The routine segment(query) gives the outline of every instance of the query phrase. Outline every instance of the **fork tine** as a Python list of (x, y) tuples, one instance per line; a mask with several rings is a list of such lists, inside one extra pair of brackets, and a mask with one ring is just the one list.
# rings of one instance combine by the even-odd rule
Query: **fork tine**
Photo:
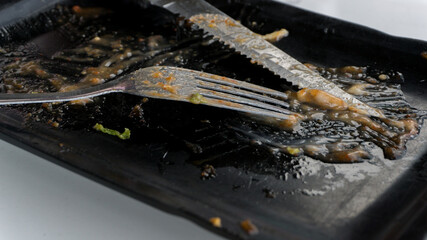
[(271, 111), (283, 114), (287, 116), (293, 114), (291, 111), (269, 104), (254, 100), (238, 96), (231, 94), (204, 89), (201, 89), (197, 92), (206, 98), (214, 99), (219, 100), (224, 104), (222, 105), (231, 106), (238, 106), (234, 104), (239, 104), (240, 109), (242, 106), (251, 107), (247, 109), (253, 110), (258, 109), (256, 110)]
[[(248, 100), (253, 99), (273, 104), (281, 106), (287, 108), (289, 108), (289, 104), (285, 101), (276, 99), (271, 97), (259, 94), (249, 91), (244, 90), (237, 88), (241, 86), (234, 85), (236, 86), (221, 85), (224, 84), (221, 82), (228, 83), (224, 81), (220, 82), (220, 81), (213, 83), (212, 82), (207, 80), (209, 78), (205, 78), (204, 77), (202, 81), (200, 81), (201, 78), (195, 77), (200, 80), (199, 81), (195, 81), (197, 82), (197, 87), (204, 89), (214, 90), (214, 91), (227, 93), (232, 95), (244, 97), (248, 98)], [(271, 92), (270, 88), (268, 91)], [(253, 86), (257, 86), (255, 85), (250, 85)]]
[(218, 107), (221, 108), (233, 110), (240, 112), (252, 113), (253, 114), (276, 118), (281, 119), (288, 119), (290, 114), (286, 114), (272, 111), (254, 107), (251, 106), (219, 99), (212, 98), (208, 98), (206, 103), (205, 105)]
[(215, 83), (228, 86), (234, 87), (235, 89), (238, 88), (242, 89), (261, 94), (269, 95), (270, 96), (280, 98), (285, 101), (288, 97), (285, 93), (274, 90), (257, 85), (248, 83), (241, 81), (239, 81), (232, 79), (211, 74), (209, 74), (203, 73), (198, 76), (195, 76), (195, 78), (203, 81)]
[[(224, 108), (283, 119), (288, 119), (290, 115), (296, 114), (288, 109), (289, 107), (288, 102), (282, 101), (288, 99), (287, 94), (274, 90), (228, 78), (212, 74), (186, 69), (174, 67), (164, 67), (150, 67), (138, 72), (135, 72), (134, 79), (149, 79), (140, 83), (144, 83), (141, 89), (146, 89), (142, 94), (138, 90), (138, 94), (152, 97), (156, 98), (171, 99), (182, 101), (191, 101), (189, 97), (195, 94), (199, 94), (205, 97), (206, 102), (201, 102), (202, 104)], [(147, 90), (147, 87), (152, 88), (153, 94)]]

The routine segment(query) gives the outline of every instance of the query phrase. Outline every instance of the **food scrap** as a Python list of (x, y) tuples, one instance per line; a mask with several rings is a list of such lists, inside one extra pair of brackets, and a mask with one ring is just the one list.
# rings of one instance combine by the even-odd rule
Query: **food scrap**
[(99, 7), (83, 7), (76, 5), (72, 7), (72, 10), (76, 15), (87, 18), (96, 18), (102, 15), (104, 15), (112, 12), (112, 11), (105, 8)]
[(201, 174), (201, 179), (204, 180), (211, 179), (216, 177), (216, 171), (214, 167), (212, 165), (206, 164), (205, 166), (204, 164)]
[(251, 222), (252, 221), (248, 219), (243, 221), (240, 224), (241, 228), (248, 234), (251, 235), (255, 235), (259, 233), (259, 231), (257, 227)]
[(209, 219), (209, 222), (215, 227), (220, 228), (222, 227), (221, 218), (217, 217), (213, 217)]
[(300, 102), (305, 103), (309, 103), (307, 104), (313, 105), (322, 109), (335, 110), (346, 110), (348, 107), (345, 101), (328, 93), (321, 90), (315, 89), (308, 89), (304, 88), (296, 93), (297, 94), (297, 98)]
[(427, 51), (423, 51), (421, 54), (421, 56), (425, 59), (427, 59)]
[(131, 133), (129, 129), (127, 128), (126, 127), (123, 133), (118, 132), (118, 131), (107, 128), (105, 128), (102, 124), (96, 123), (93, 128), (98, 131), (114, 136), (116, 136), (123, 140), (126, 140), (130, 138)]
[(206, 98), (205, 100), (204, 96), (199, 93), (195, 93), (190, 96), (189, 101), (194, 104), (199, 104), (206, 103)]
[(288, 36), (289, 34), (288, 30), (284, 29), (281, 29), (271, 33), (263, 35), (261, 35), (263, 39), (272, 43), (277, 42), (283, 38)]
[(378, 77), (379, 80), (384, 81), (388, 80), (389, 78), (389, 76), (385, 74), (380, 74)]
[(287, 150), (289, 154), (296, 156), (299, 156), (301, 154), (302, 150), (300, 148), (296, 148), (288, 146), (287, 148), (286, 146), (286, 150)]

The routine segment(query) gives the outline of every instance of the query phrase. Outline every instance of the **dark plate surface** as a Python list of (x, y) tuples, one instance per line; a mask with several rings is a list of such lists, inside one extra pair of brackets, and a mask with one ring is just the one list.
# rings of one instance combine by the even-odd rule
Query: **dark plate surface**
[[(307, 160), (299, 166), (305, 173), (300, 177), (289, 176), (286, 180), (265, 172), (254, 172), (235, 164), (224, 164), (217, 168), (217, 178), (206, 181), (200, 180), (200, 168), (189, 163), (189, 154), (179, 147), (170, 148), (170, 143), (159, 141), (149, 141), (143, 144), (123, 142), (112, 137), (81, 129), (56, 129), (43, 124), (27, 125), (19, 108), (3, 109), (0, 113), (0, 130), (5, 139), (26, 148), (31, 149), (56, 162), (106, 183), (159, 208), (184, 216), (209, 229), (225, 236), (235, 238), (277, 239), (292, 238), (319, 239), (336, 238), (377, 238), (422, 237), (427, 217), (427, 168), (425, 150), (427, 133), (424, 128), (416, 139), (408, 142), (408, 152), (404, 159), (393, 161), (379, 159), (374, 162), (346, 165), (328, 164)], [(427, 60), (421, 57), (420, 53), (427, 50), (427, 43), (419, 41), (394, 37), (366, 28), (269, 1), (250, 1), (226, 3), (215, 1), (216, 5), (234, 17), (242, 13), (241, 8), (250, 12), (246, 16), (264, 23), (262, 31), (269, 32), (285, 26), (291, 34), (276, 45), (301, 61), (334, 67), (349, 65), (367, 66), (372, 65), (385, 70), (394, 69), (404, 74), (406, 81), (402, 86), (409, 102), (416, 108), (426, 109), (427, 95), (427, 81), (423, 81), (427, 76)], [(259, 229), (259, 234), (250, 237), (241, 229), (239, 222), (249, 218)], [(224, 228), (218, 229), (211, 227), (207, 220), (215, 216), (221, 217)], [(35, 13), (37, 9), (46, 9), (33, 4), (30, 11), (20, 11), (23, 19)], [(271, 190), (276, 194), (276, 198), (266, 198), (265, 189)], [(7, 9), (11, 3), (7, 3), (1, 10)], [(245, 156), (239, 155), (230, 156), (237, 159)]]

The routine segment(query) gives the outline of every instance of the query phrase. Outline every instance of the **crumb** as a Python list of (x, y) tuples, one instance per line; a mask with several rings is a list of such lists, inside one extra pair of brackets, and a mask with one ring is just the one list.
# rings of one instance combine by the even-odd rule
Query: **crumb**
[(222, 226), (221, 222), (221, 218), (217, 217), (213, 217), (209, 219), (209, 221), (214, 227), (221, 228)]
[(243, 221), (240, 224), (241, 228), (247, 233), (250, 235), (254, 235), (259, 233), (259, 231), (257, 227), (248, 219)]
[(262, 35), (263, 39), (265, 39), (266, 41), (273, 42), (271, 43), (277, 42), (283, 38), (288, 36), (289, 34), (289, 32), (285, 29), (281, 29), (279, 30), (268, 34)]
[(205, 164), (207, 165), (204, 165), (202, 170), (201, 175), (202, 180), (206, 180), (211, 179), (216, 177), (216, 172), (215, 168), (211, 165)]
[(388, 80), (389, 78), (389, 76), (385, 74), (380, 74), (378, 77), (379, 80), (384, 81)]
[(58, 128), (59, 127), (59, 123), (55, 121), (50, 120), (49, 119), (47, 123), (53, 127)]

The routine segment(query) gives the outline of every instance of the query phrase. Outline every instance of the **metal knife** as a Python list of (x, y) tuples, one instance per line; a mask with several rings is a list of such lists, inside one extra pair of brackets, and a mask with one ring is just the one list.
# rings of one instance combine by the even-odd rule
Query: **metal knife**
[(275, 46), (216, 8), (203, 0), (150, 0), (151, 4), (167, 9), (173, 13), (178, 14), (188, 19), (206, 32), (210, 34), (215, 38), (244, 55), (248, 57), (253, 61), (268, 69), (282, 78), (301, 88), (317, 89), (322, 90), (342, 99), (351, 107), (372, 116), (383, 118), (384, 116), (380, 110), (373, 108), (357, 99), (352, 95), (347, 93), (332, 82), (327, 80)]

